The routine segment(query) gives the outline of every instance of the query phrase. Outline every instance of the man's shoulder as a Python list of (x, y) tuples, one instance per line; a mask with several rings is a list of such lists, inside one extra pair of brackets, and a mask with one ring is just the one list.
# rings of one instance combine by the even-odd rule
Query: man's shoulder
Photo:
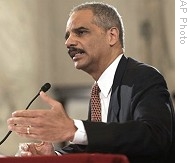
[(158, 69), (157, 69), (153, 66), (146, 63), (142, 62), (130, 57), (125, 57), (124, 62), (127, 62), (125, 63), (126, 65), (126, 71), (136, 74), (150, 74), (148, 73), (159, 74), (160, 76), (160, 73)]

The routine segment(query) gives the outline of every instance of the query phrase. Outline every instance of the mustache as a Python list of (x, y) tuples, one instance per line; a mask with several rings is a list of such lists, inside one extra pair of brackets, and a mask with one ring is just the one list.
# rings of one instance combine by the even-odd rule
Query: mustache
[(69, 47), (68, 49), (68, 53), (72, 59), (77, 53), (84, 53), (86, 52), (82, 49), (74, 47)]

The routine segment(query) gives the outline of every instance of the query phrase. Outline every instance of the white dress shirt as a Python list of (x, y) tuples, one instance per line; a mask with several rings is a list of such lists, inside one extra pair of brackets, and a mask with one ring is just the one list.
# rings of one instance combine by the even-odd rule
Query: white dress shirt
[[(111, 93), (111, 89), (113, 82), (116, 70), (120, 60), (123, 54), (122, 54), (118, 56), (114, 61), (103, 73), (100, 77), (98, 81), (97, 82), (99, 87), (101, 91), (99, 95), (100, 95), (101, 105), (101, 110), (102, 122), (107, 122), (107, 118), (108, 110), (110, 99)], [(76, 120), (74, 119), (75, 126), (78, 128), (76, 132), (73, 140), (71, 143), (78, 144), (87, 145), (88, 143), (87, 135), (82, 121), (80, 120)]]

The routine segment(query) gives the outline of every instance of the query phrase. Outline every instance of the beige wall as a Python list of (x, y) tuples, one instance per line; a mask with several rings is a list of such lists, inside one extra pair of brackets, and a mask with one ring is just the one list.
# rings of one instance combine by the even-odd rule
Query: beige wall
[[(7, 130), (6, 120), (15, 109), (23, 109), (39, 88), (43, 83), (48, 81), (54, 85), (90, 85), (93, 81), (88, 75), (75, 69), (64, 45), (65, 27), (69, 12), (72, 7), (86, 1), (82, 0), (0, 0), (0, 89), (0, 140)], [(175, 87), (175, 62), (174, 39), (174, 0), (104, 0), (104, 2), (110, 3), (116, 7), (122, 16), (126, 32), (126, 55), (150, 64), (156, 67), (164, 76), (168, 83), (169, 90), (173, 91)], [(13, 133), (4, 144), (0, 148), (0, 153), (7, 155), (12, 155), (16, 152), (19, 142), (26, 141), (31, 141), (23, 139)], [(43, 105), (39, 100), (34, 103), (33, 107)]]

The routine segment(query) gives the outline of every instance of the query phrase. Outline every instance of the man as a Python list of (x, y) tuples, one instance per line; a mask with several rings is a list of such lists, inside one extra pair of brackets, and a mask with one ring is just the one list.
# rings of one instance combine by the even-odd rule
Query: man
[(124, 31), (122, 21), (120, 16), (114, 7), (101, 3), (96, 2), (92, 3), (85, 3), (73, 9), (68, 20), (66, 28), (65, 43), (68, 49), (68, 52), (73, 61), (76, 68), (84, 71), (91, 75), (100, 89), (101, 117), (97, 123), (91, 116), (93, 106), (89, 106), (89, 118), (87, 121), (73, 120), (67, 114), (62, 104), (48, 96), (43, 92), (39, 93), (42, 99), (51, 106), (51, 110), (38, 110), (18, 111), (14, 112), (8, 122), (9, 129), (25, 137), (43, 141), (41, 144), (30, 144), (25, 148), (23, 148), (22, 155), (45, 155), (55, 154), (53, 147), (52, 142), (58, 142), (71, 141), (70, 145), (56, 152), (56, 154), (85, 152), (94, 153), (94, 152), (105, 153), (125, 154), (129, 158), (131, 162), (152, 163), (158, 162), (160, 163), (171, 162), (171, 152), (174, 146), (174, 119), (172, 106), (166, 83), (163, 77), (155, 68), (139, 62), (131, 58), (124, 57)]

